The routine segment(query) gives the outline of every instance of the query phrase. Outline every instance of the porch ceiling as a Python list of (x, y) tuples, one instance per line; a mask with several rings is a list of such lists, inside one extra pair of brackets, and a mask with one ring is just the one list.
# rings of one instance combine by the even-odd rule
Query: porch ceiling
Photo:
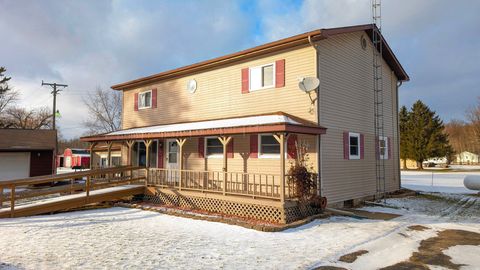
[(326, 128), (317, 125), (309, 121), (286, 114), (282, 112), (262, 115), (249, 116), (203, 121), (152, 126), (121, 130), (105, 134), (83, 137), (80, 140), (89, 142), (140, 139), (169, 138), (210, 136), (217, 135), (232, 135), (237, 134), (260, 133), (281, 132), (292, 133), (309, 134), (314, 135), (325, 134)]

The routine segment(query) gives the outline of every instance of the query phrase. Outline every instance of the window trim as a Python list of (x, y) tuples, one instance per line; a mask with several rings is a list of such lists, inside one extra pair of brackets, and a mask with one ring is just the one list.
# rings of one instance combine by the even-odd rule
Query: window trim
[[(153, 95), (153, 91), (151, 89), (149, 90), (143, 91), (138, 93), (138, 98), (137, 105), (139, 110), (143, 109), (147, 109), (152, 108)], [(146, 93), (150, 92), (150, 104), (151, 105), (142, 107), (141, 104), (140, 99), (141, 101), (141, 96), (146, 94)]]
[[(386, 136), (379, 136), (378, 139), (378, 155), (379, 159), (388, 160), (390, 148), (389, 150), (388, 146), (388, 137)], [(383, 155), (381, 153), (380, 141), (384, 141), (385, 145), (385, 151)]]
[[(361, 152), (360, 154), (361, 149), (362, 145), (361, 147), (360, 133), (350, 132), (349, 131), (348, 143), (348, 147), (349, 159), (352, 160), (360, 160), (361, 158)], [(357, 155), (352, 155), (351, 152), (351, 146), (350, 141), (351, 137), (356, 137), (358, 142), (358, 148)]]
[[(207, 149), (208, 151), (208, 145), (207, 140), (210, 139), (216, 139), (220, 141), (218, 137), (216, 136), (206, 136), (208, 137), (204, 137), (204, 157), (207, 158), (214, 158), (212, 159), (222, 158), (224, 157), (223, 153), (223, 149), (222, 152), (222, 154), (213, 154), (209, 155)], [(222, 146), (223, 148), (223, 143)]]
[[(275, 88), (276, 84), (276, 62), (273, 62), (269, 63), (252, 67), (249, 67), (249, 92), (252, 92), (266, 89)], [(272, 65), (272, 85), (259, 87), (260, 88), (252, 88), (252, 78), (251, 74), (253, 69), (261, 68)]]

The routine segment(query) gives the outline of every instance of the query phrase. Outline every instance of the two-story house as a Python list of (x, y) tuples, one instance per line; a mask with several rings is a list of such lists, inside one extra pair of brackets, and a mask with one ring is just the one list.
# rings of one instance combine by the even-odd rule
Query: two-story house
[[(309, 214), (291, 195), (291, 191), (285, 179), (291, 162), (297, 155), (299, 144), (307, 151), (309, 164), (318, 175), (318, 192), (332, 204), (377, 197), (400, 188), (399, 149), (397, 112), (398, 108), (398, 88), (401, 82), (410, 79), (383, 38), (382, 43), (383, 120), (384, 136), (375, 136), (373, 59), (375, 49), (372, 42), (373, 31), (378, 31), (372, 24), (347, 27), (316, 30), (213, 59), (112, 86), (114, 90), (123, 92), (122, 129), (115, 132), (82, 138), (92, 144), (103, 143), (123, 145), (123, 164), (148, 166), (149, 200), (157, 202), (279, 222), (289, 222)], [(308, 77), (316, 77), (321, 82), (315, 92), (305, 93), (299, 89), (299, 80)], [(385, 176), (381, 184), (378, 180), (378, 158), (385, 163)]]

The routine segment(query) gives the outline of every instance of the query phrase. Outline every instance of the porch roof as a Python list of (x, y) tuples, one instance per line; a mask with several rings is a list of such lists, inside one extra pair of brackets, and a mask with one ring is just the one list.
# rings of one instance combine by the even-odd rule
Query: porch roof
[(104, 134), (82, 137), (81, 140), (89, 142), (140, 139), (169, 138), (182, 137), (191, 137), (240, 134), (255, 133), (282, 132), (317, 135), (326, 133), (326, 128), (319, 126), (314, 123), (282, 112), (277, 113), (251, 116), (192, 122), (179, 123), (126, 129)]

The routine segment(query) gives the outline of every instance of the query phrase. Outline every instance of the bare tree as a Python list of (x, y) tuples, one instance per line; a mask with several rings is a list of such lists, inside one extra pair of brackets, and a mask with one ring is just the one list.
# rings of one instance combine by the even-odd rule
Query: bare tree
[(8, 77), (6, 77), (3, 73), (7, 71), (4, 67), (0, 67), (0, 128), (2, 128), (7, 127), (8, 123), (7, 122), (7, 117), (5, 113), (8, 107), (15, 103), (18, 99), (19, 93), (8, 85), (8, 81), (12, 78)]
[(29, 110), (24, 108), (13, 107), (7, 109), (5, 113), (6, 126), (4, 126), (8, 128), (29, 129), (44, 129), (51, 128), (52, 122), (52, 116), (49, 107), (41, 107), (43, 108)]
[(83, 124), (88, 128), (90, 134), (96, 134), (112, 132), (120, 129), (121, 123), (122, 98), (120, 93), (116, 91), (107, 90), (97, 87), (95, 91), (88, 94), (88, 97), (83, 99), (84, 104), (87, 106), (89, 113), (88, 118)]
[(480, 152), (480, 97), (478, 97), (478, 101), (476, 105), (468, 110), (467, 113), (467, 117), (470, 122), (470, 132), (472, 140), (471, 141), (474, 146), (474, 151), (479, 152)]

